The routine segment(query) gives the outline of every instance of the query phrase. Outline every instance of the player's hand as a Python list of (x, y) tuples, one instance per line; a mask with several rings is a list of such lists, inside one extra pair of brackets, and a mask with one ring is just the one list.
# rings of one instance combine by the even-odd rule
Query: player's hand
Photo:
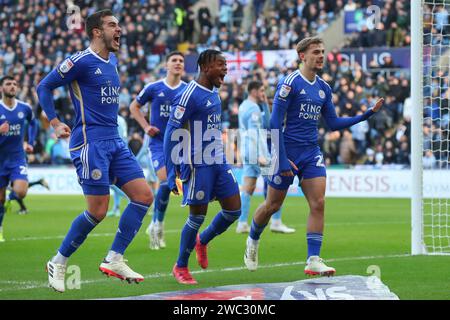
[(157, 127), (149, 125), (145, 129), (146, 134), (147, 134), (152, 137), (156, 136), (160, 131)]
[(177, 196), (180, 195), (179, 189), (177, 183), (177, 179), (175, 179), (174, 187), (171, 187), (171, 192), (175, 195)]
[(266, 158), (261, 156), (261, 157), (258, 158), (258, 165), (264, 167), (268, 165), (269, 163), (269, 162)]
[(384, 103), (384, 98), (379, 98), (381, 99), (378, 99), (374, 107), (372, 107), (372, 111), (374, 112), (378, 112), (381, 108)]
[[(279, 174), (282, 176), (294, 176), (294, 174), (292, 170), (287, 170), (289, 171), (284, 171)], [(290, 160), (288, 159), (289, 162), (292, 168), (293, 168), (297, 171), (298, 171), (298, 167)]]
[(180, 172), (177, 170), (175, 170), (175, 178), (173, 182), (169, 180), (172, 180), (172, 178), (169, 179), (169, 176), (168, 179), (168, 184), (171, 189), (171, 191), (173, 194), (178, 196), (178, 195), (182, 194), (182, 184), (180, 178)]
[(58, 139), (59, 138), (67, 138), (70, 136), (71, 132), (71, 129), (64, 123), (60, 122), (55, 126), (54, 127), (55, 133)]
[(178, 188), (176, 187), (172, 189), (171, 192), (175, 195), (177, 196), (180, 195), (178, 191)]
[(30, 154), (33, 153), (34, 149), (33, 146), (27, 143), (24, 144), (24, 149), (26, 153)]
[(7, 133), (9, 130), (9, 123), (7, 122), (5, 122), (1, 124), (0, 127), (0, 134), (5, 133)]

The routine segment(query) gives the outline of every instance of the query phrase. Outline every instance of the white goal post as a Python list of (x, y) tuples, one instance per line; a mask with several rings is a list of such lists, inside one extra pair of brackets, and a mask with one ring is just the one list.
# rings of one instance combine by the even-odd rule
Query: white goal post
[(435, 190), (432, 186), (442, 179), (444, 170), (448, 172), (450, 163), (449, 98), (449, 75), (450, 33), (448, 13), (450, 9), (450, 0), (412, 0), (411, 5), (411, 95), (413, 108), (411, 122), (411, 151), (412, 183), (411, 206), (411, 251), (412, 255), (427, 254), (441, 255), (450, 254), (450, 190)]

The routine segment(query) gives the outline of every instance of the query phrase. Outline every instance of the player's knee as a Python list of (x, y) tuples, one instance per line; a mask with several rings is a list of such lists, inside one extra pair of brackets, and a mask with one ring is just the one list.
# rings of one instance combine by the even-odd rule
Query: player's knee
[(27, 190), (26, 189), (23, 189), (15, 191), (16, 194), (18, 198), (22, 199), (26, 196), (27, 192)]
[(255, 190), (255, 186), (247, 186), (246, 190), (249, 195), (253, 195), (253, 194)]
[(150, 188), (146, 189), (148, 190), (143, 190), (137, 194), (133, 196), (131, 200), (134, 201), (151, 206), (151, 205), (153, 202), (154, 198), (153, 193), (152, 193)]
[(94, 211), (88, 210), (89, 213), (99, 222), (103, 220), (106, 216), (107, 211), (101, 210), (92, 210)]
[(325, 199), (323, 197), (316, 199), (312, 204), (312, 212), (316, 214), (322, 214), (324, 213), (325, 203)]
[(277, 201), (274, 201), (270, 202), (266, 202), (266, 209), (268, 213), (269, 214), (271, 215), (278, 211), (281, 207), (281, 203)]

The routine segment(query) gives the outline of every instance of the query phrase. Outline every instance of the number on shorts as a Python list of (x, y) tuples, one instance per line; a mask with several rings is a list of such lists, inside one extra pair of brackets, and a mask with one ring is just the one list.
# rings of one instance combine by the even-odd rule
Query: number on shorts
[(319, 155), (314, 158), (319, 160), (317, 162), (316, 164), (316, 167), (325, 167), (324, 163), (323, 162), (323, 155)]
[(28, 175), (27, 168), (26, 166), (21, 166), (19, 167), (20, 169), (20, 174), (23, 175)]

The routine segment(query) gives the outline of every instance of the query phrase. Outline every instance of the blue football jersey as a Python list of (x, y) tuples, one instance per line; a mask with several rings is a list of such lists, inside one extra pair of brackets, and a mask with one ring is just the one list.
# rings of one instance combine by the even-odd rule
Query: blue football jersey
[(173, 99), (179, 92), (183, 91), (187, 84), (183, 80), (176, 87), (172, 87), (167, 84), (166, 79), (164, 79), (148, 84), (144, 87), (136, 98), (136, 101), (142, 106), (151, 101), (150, 112), (150, 125), (157, 127), (161, 132), (150, 139), (150, 146), (154, 146), (159, 145), (162, 149), (164, 134), (170, 114)]
[(330, 86), (317, 75), (313, 83), (303, 77), (298, 69), (280, 81), (274, 99), (274, 104), (284, 105), (286, 109), (286, 117), (284, 131), (284, 140), (286, 145), (291, 144), (299, 146), (309, 146), (318, 144), (318, 127), (321, 116), (324, 115), (325, 119), (333, 114), (336, 115), (335, 108), (332, 101), (332, 91)]
[[(71, 150), (75, 150), (79, 149), (91, 141), (109, 139), (115, 138), (119, 137), (117, 120), (117, 116), (119, 107), (119, 96), (121, 85), (117, 67), (118, 61), (114, 54), (110, 53), (108, 61), (98, 55), (90, 48), (70, 56), (65, 60), (43, 79), (39, 85), (52, 89), (65, 85), (69, 85), (70, 96), (74, 106), (75, 112), (75, 123), (71, 133), (70, 146)], [(43, 108), (51, 121), (57, 115), (43, 102), (45, 97), (40, 96), (40, 101)]]
[[(8, 108), (0, 99), (0, 125), (5, 122), (9, 122), (9, 131), (0, 135), (0, 154), (24, 153), (23, 146), (25, 131), (25, 126), (27, 121), (30, 126), (33, 120), (34, 122), (34, 115), (31, 106), (26, 103), (19, 100), (15, 99), (15, 104), (12, 108)], [(32, 143), (35, 137), (29, 137), (28, 141)]]
[[(168, 123), (177, 128), (185, 128), (189, 132), (190, 158), (190, 162), (194, 167), (198, 167), (220, 162), (225, 163), (225, 158), (223, 150), (223, 143), (221, 133), (222, 126), (221, 111), (221, 101), (217, 89), (210, 90), (202, 86), (193, 79), (182, 92), (178, 93), (173, 102), (171, 114)], [(165, 155), (170, 158), (170, 153)]]
[[(305, 147), (318, 147), (318, 124), (322, 116), (330, 130), (339, 130), (350, 126), (367, 119), (375, 113), (371, 109), (367, 110), (364, 114), (353, 117), (343, 118), (337, 117), (335, 107), (332, 101), (332, 91), (330, 86), (322, 79), (317, 74), (312, 82), (307, 79), (297, 70), (282, 79), (279, 83), (274, 97), (273, 110), (271, 117), (271, 129), (282, 129), (283, 131), (279, 138), (280, 143), (279, 150), (280, 168), (284, 171), (290, 169), (290, 165), (286, 156), (286, 149), (297, 150), (299, 153)], [(280, 117), (284, 117), (284, 125), (281, 126), (283, 119)]]

